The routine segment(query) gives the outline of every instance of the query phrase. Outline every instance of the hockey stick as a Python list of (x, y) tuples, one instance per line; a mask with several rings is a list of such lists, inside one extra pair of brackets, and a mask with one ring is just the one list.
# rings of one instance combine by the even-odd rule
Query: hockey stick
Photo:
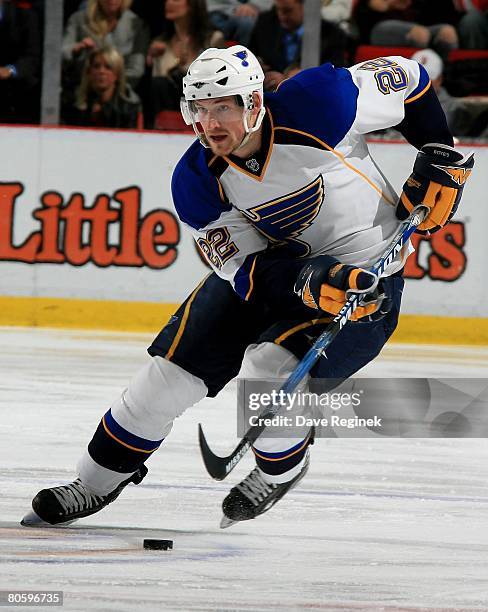
[[(307, 374), (344, 326), (361, 303), (363, 295), (359, 293), (351, 293), (351, 295), (330, 325), (317, 339), (280, 389), (284, 393), (292, 393)], [(201, 424), (199, 424), (199, 444), (203, 460), (206, 468), (211, 477), (217, 480), (224, 480), (264, 430), (267, 426), (261, 424), (250, 427), (231, 454), (225, 457), (216, 456), (208, 445)], [(417, 206), (411, 214), (401, 225), (380, 259), (369, 271), (379, 278), (401, 250), (417, 227), (423, 220), (428, 210), (425, 206)], [(277, 405), (263, 412), (258, 418), (262, 424), (265, 419), (274, 417), (281, 407)]]

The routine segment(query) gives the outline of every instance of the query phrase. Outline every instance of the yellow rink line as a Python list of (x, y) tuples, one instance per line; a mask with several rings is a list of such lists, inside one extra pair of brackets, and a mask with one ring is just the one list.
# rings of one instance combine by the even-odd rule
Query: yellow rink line
[[(32, 297), (0, 297), (0, 326), (23, 326), (86, 329), (101, 329), (117, 331), (158, 332), (177, 308), (177, 303), (131, 302)], [(488, 318), (437, 317), (431, 316), (402, 314), (392, 341), (404, 343), (488, 345)]]
[(174, 312), (179, 305), (174, 303), (131, 302), (58, 298), (30, 297), (13, 297), (1, 296), (0, 301), (0, 325), (85, 329), (101, 329), (115, 331), (158, 332)]

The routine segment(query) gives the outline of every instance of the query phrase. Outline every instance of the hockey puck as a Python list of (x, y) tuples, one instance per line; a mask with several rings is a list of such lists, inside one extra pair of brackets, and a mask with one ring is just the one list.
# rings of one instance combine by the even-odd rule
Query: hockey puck
[(173, 540), (148, 539), (143, 539), (143, 545), (144, 549), (155, 550), (173, 550)]

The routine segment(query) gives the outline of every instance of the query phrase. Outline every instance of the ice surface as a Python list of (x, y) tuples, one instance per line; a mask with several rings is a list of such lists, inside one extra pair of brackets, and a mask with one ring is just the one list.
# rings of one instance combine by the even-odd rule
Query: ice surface
[[(211, 482), (203, 467), (197, 447), (197, 422), (203, 422), (210, 445), (225, 454), (236, 444), (234, 385), (230, 385), (216, 400), (204, 400), (178, 420), (164, 447), (149, 462), (150, 473), (141, 485), (129, 487), (115, 503), (96, 515), (65, 529), (25, 529), (18, 524), (38, 489), (72, 480), (75, 463), (104, 412), (145, 357), (149, 336), (43, 330), (0, 328), (0, 590), (63, 590), (65, 610), (127, 611), (180, 610), (270, 610), (383, 611), (387, 612), (488, 610), (488, 444), (485, 440), (419, 439), (316, 440), (309, 473), (302, 483), (264, 517), (220, 531), (220, 503), (230, 487), (249, 471), (253, 457), (247, 456), (224, 483)], [(488, 377), (488, 348), (425, 347), (392, 345), (360, 374), (378, 376)], [(142, 550), (144, 537), (174, 539), (173, 551)]]

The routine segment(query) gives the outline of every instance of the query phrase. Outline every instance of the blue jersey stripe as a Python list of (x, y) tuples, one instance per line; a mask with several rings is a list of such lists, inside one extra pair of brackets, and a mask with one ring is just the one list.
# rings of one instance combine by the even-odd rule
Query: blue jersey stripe
[(427, 72), (423, 66), (419, 64), (420, 73), (419, 78), (419, 82), (417, 86), (413, 92), (407, 97), (405, 101), (407, 102), (417, 96), (425, 90), (428, 86), (430, 82), (430, 79)]

